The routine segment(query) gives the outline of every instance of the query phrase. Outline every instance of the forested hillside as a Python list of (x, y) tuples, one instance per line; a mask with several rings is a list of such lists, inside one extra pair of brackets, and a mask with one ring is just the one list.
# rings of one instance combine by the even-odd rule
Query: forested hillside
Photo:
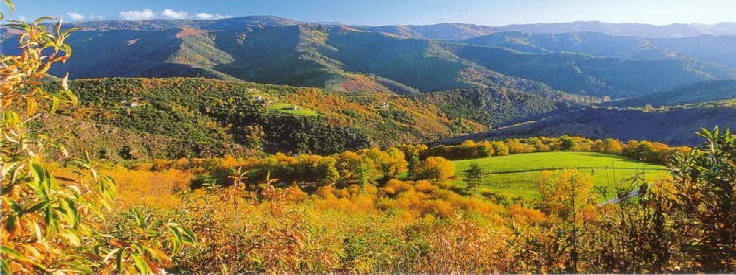
[[(450, 119), (438, 108), (433, 105), (383, 92), (350, 95), (317, 89), (195, 78), (142, 79), (137, 78), (114, 78), (110, 79), (80, 80), (70, 82), (70, 88), (77, 92), (81, 106), (65, 112), (70, 116), (139, 133), (152, 134), (183, 145), (170, 147), (170, 152), (151, 154), (140, 150), (136, 153), (120, 153), (123, 147), (133, 148), (135, 144), (121, 144), (105, 153), (110, 157), (145, 159), (153, 157), (210, 156), (223, 155), (234, 146), (255, 151), (305, 153), (332, 153), (346, 150), (406, 143), (423, 142), (460, 133), (476, 132), (485, 128), (469, 120)], [(188, 150), (180, 151), (187, 144), (192, 147)]]
[[(157, 20), (136, 22), (108, 21), (80, 23), (81, 30), (68, 41), (78, 52), (75, 59), (52, 69), (52, 73), (60, 76), (69, 71), (72, 78), (115, 77), (163, 77), (174, 76), (237, 79), (256, 82), (328, 88), (350, 80), (356, 75), (368, 76), (371, 85), (403, 93), (407, 91), (433, 92), (446, 90), (494, 87), (536, 93), (556, 90), (572, 94), (616, 98), (637, 96), (706, 80), (735, 78), (734, 60), (729, 50), (733, 48), (733, 37), (715, 36), (672, 38), (627, 37), (572, 30), (557, 34), (538, 34), (534, 31), (514, 32), (497, 32), (486, 27), (458, 24), (428, 26), (364, 27), (312, 24), (275, 17), (247, 17), (205, 21), (177, 20)], [(15, 53), (13, 35), (5, 34), (3, 52)]]
[(736, 59), (732, 54), (732, 50), (736, 44), (736, 36), (721, 36), (707, 35), (694, 37), (676, 38), (652, 38), (633, 36), (617, 36), (596, 32), (575, 32), (552, 34), (544, 34), (521, 32), (502, 32), (484, 36), (477, 37), (462, 41), (467, 44), (508, 48), (523, 52), (539, 54), (561, 52), (578, 53), (601, 57), (613, 57), (629, 59), (650, 60), (673, 58), (689, 58), (734, 67), (736, 63)]
[(666, 107), (654, 108), (650, 106), (639, 108), (620, 108), (616, 107), (581, 109), (554, 115), (533, 121), (500, 127), (489, 132), (454, 138), (450, 142), (457, 142), (469, 138), (473, 139), (515, 137), (542, 136), (576, 135), (594, 138), (603, 138), (610, 137), (625, 140), (646, 139), (676, 145), (698, 145), (699, 138), (690, 134), (701, 128), (717, 126), (732, 128), (736, 128), (736, 103), (731, 99), (721, 101)]
[(647, 105), (658, 107), (708, 102), (726, 100), (736, 98), (736, 80), (715, 80), (713, 81), (706, 81), (661, 91), (648, 95), (617, 101), (609, 102), (605, 105), (623, 107), (643, 107)]

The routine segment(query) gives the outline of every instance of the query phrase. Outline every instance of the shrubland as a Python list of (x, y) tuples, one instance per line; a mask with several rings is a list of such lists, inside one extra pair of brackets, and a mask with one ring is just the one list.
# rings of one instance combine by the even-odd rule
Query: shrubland
[[(702, 132), (708, 142), (701, 148), (672, 150), (668, 163), (669, 175), (654, 180), (632, 179), (620, 183), (614, 200), (604, 202), (599, 199), (591, 176), (574, 169), (544, 172), (536, 181), (540, 198), (504, 201), (466, 191), (454, 181), (461, 173), (440, 156), (415, 157), (434, 149), (420, 146), (352, 151), (326, 156), (310, 155), (290, 156), (279, 154), (265, 158), (238, 158), (161, 160), (105, 170), (111, 177), (118, 179), (120, 193), (131, 192), (129, 197), (118, 202), (122, 209), (142, 206), (158, 215), (173, 217), (194, 231), (201, 244), (183, 249), (176, 257), (172, 270), (180, 272), (436, 272), (696, 272), (733, 270), (730, 235), (733, 222), (727, 201), (734, 188), (732, 183), (721, 178), (732, 178), (733, 163), (732, 156), (733, 136), (716, 130)], [(700, 173), (705, 165), (717, 165), (720, 172)], [(706, 203), (705, 196), (719, 197), (718, 204)], [(170, 184), (152, 189), (159, 181)]]

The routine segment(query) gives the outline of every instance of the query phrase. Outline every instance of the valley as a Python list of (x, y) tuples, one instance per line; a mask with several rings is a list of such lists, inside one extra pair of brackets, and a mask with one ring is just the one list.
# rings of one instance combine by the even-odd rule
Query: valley
[[(460, 23), (425, 25), (370, 25), (308, 22), (273, 16), (232, 17), (165, 9), (160, 15), (180, 19), (96, 20), (53, 24), (50, 18), (28, 24), (4, 19), (0, 40), (2, 56), (0, 95), (0, 172), (2, 203), (0, 219), (0, 273), (357, 273), (727, 273), (736, 271), (736, 218), (733, 205), (736, 188), (736, 100), (736, 23), (655, 25), (590, 21), (490, 26)], [(151, 9), (120, 16), (146, 16)]]

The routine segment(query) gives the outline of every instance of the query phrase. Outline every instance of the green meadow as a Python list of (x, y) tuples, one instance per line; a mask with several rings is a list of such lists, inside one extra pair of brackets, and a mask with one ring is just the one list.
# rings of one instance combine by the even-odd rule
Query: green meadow
[(267, 108), (272, 111), (285, 113), (297, 116), (315, 116), (319, 113), (311, 109), (305, 108), (291, 104), (283, 103), (275, 103)]
[[(520, 196), (526, 198), (535, 198), (539, 196), (536, 185), (539, 179), (541, 171), (549, 170), (576, 169), (593, 177), (594, 185), (599, 192), (600, 199), (614, 197), (616, 187), (628, 186), (626, 180), (638, 175), (649, 180), (655, 180), (666, 173), (666, 167), (658, 165), (641, 162), (621, 156), (590, 152), (540, 152), (538, 153), (520, 154), (465, 160), (454, 161), (458, 178), (455, 183), (459, 186), (466, 185), (463, 181), (464, 171), (468, 169), (472, 163), (477, 163), (488, 173), (479, 187), (479, 191), (492, 191), (506, 194), (512, 196)], [(607, 189), (607, 193), (602, 192)]]

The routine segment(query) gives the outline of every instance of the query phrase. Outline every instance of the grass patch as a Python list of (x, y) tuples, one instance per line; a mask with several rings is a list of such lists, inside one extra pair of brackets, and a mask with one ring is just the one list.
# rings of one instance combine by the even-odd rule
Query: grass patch
[(590, 152), (541, 152), (539, 153), (522, 154), (476, 159), (454, 161), (458, 177), (454, 184), (458, 186), (466, 186), (462, 180), (464, 171), (468, 169), (471, 163), (478, 163), (482, 168), (491, 173), (484, 178), (482, 183), (479, 187), (480, 191), (486, 190), (506, 193), (531, 199), (539, 196), (536, 184), (539, 179), (541, 171), (566, 169), (575, 168), (582, 172), (593, 176), (594, 186), (600, 190), (607, 190), (608, 194), (599, 193), (600, 200), (615, 197), (615, 187), (620, 187), (625, 180), (632, 177), (638, 173), (642, 173), (642, 177), (648, 180), (654, 180), (668, 172), (664, 166), (641, 162), (621, 156)]
[(315, 116), (319, 114), (317, 111), (292, 104), (284, 103), (276, 103), (266, 108), (271, 111), (280, 112), (290, 114), (296, 116)]

